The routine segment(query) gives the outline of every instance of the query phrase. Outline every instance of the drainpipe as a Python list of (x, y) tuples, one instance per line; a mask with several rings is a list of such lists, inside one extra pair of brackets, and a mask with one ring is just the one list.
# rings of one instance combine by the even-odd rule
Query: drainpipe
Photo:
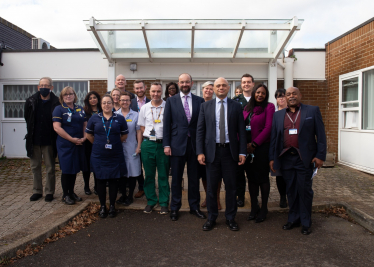
[(284, 67), (285, 65), (284, 72), (284, 88), (286, 89), (290, 87), (293, 87), (293, 68), (294, 58), (284, 58)]

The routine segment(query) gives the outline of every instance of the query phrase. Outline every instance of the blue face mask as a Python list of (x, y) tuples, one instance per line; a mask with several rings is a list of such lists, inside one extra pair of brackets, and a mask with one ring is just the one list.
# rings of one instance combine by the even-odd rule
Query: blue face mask
[(50, 91), (50, 89), (48, 88), (40, 88), (39, 90), (41, 95), (44, 97), (47, 97), (49, 95)]

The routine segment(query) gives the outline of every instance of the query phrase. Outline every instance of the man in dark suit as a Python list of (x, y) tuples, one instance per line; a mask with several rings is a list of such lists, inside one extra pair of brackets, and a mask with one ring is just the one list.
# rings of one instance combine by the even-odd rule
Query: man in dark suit
[(198, 163), (195, 150), (196, 146), (196, 134), (197, 122), (201, 105), (204, 101), (203, 98), (193, 95), (190, 91), (193, 84), (192, 77), (188, 74), (184, 73), (179, 76), (179, 83), (180, 93), (168, 98), (166, 103), (164, 116), (163, 141), (164, 151), (167, 156), (170, 156), (172, 178), (171, 189), (172, 196), (170, 206), (171, 211), (170, 216), (172, 221), (178, 220), (178, 212), (181, 206), (182, 192), (182, 180), (186, 161), (187, 163), (188, 187), (188, 200), (190, 208), (190, 213), (196, 215), (198, 218), (205, 219), (206, 215), (199, 210), (200, 200), (199, 179), (198, 172)]
[(246, 137), (244, 120), (241, 105), (235, 101), (227, 97), (230, 88), (226, 79), (222, 78), (218, 78), (214, 84), (214, 91), (217, 98), (202, 104), (199, 116), (196, 139), (196, 151), (199, 163), (206, 166), (207, 174), (207, 199), (208, 219), (203, 226), (204, 231), (212, 230), (215, 224), (218, 216), (217, 197), (217, 186), (219, 181), (223, 178), (225, 184), (226, 194), (226, 209), (225, 213), (226, 219), (226, 223), (232, 231), (240, 230), (235, 220), (237, 210), (236, 193), (236, 173), (237, 165), (244, 165), (246, 157)]
[[(130, 108), (135, 111), (139, 113), (142, 106), (149, 102), (151, 100), (146, 97), (146, 90), (147, 88), (143, 80), (135, 80), (133, 83), (133, 88), (136, 95), (131, 101)], [(144, 179), (143, 170), (141, 170), (141, 175), (137, 177), (138, 185), (138, 191), (134, 196), (135, 198), (139, 198), (143, 196), (144, 194), (144, 187), (143, 189), (144, 183)]]
[(286, 183), (289, 208), (288, 222), (283, 227), (284, 230), (289, 230), (302, 225), (301, 233), (305, 235), (310, 234), (313, 193), (312, 186), (312, 176), (315, 168), (320, 168), (325, 160), (326, 156), (326, 139), (324, 126), (319, 108), (320, 107), (301, 104), (301, 94), (298, 88), (294, 87), (289, 87), (286, 92), (288, 108), (275, 113), (273, 119), (269, 156), (270, 162), (270, 167), (273, 172), (280, 169)]

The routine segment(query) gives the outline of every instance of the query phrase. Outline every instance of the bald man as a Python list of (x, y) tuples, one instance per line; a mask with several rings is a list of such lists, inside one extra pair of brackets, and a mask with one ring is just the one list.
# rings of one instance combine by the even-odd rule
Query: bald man
[(286, 90), (287, 108), (275, 113), (273, 118), (272, 129), (269, 153), (270, 167), (273, 172), (280, 170), (286, 183), (286, 187), (289, 206), (288, 222), (283, 227), (284, 230), (289, 230), (302, 225), (301, 232), (304, 236), (310, 234), (313, 193), (312, 186), (312, 176), (315, 169), (321, 167), (326, 157), (326, 139), (324, 126), (319, 108), (316, 106), (305, 105), (301, 103), (302, 96), (300, 90), (295, 87), (291, 87)]
[(246, 152), (246, 137), (244, 119), (241, 105), (237, 102), (227, 97), (230, 87), (226, 79), (221, 77), (214, 82), (214, 91), (217, 99), (205, 102), (201, 106), (197, 127), (196, 144), (196, 151), (199, 163), (206, 166), (207, 176), (207, 199), (208, 219), (203, 226), (203, 231), (208, 231), (212, 230), (216, 222), (218, 216), (217, 193), (218, 182), (223, 178), (225, 184), (226, 196), (226, 212), (225, 210), (226, 223), (231, 231), (235, 231), (240, 230), (235, 220), (237, 210), (236, 193), (236, 172), (237, 166), (245, 164)]
[(132, 93), (128, 91), (126, 91), (125, 87), (126, 87), (127, 82), (126, 81), (126, 77), (125, 79), (124, 75), (120, 74), (116, 77), (115, 83), (115, 87), (121, 90), (121, 92), (126, 92), (130, 93), (131, 94), (130, 99), (134, 99), (135, 97), (136, 96)]

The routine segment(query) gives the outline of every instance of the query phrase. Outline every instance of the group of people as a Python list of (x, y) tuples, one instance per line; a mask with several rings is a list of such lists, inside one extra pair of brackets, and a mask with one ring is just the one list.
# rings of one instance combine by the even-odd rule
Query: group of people
[[(202, 98), (191, 93), (193, 82), (191, 74), (183, 73), (178, 78), (178, 83), (168, 83), (163, 99), (162, 85), (154, 81), (149, 88), (150, 100), (146, 96), (147, 88), (143, 80), (136, 80), (133, 84), (135, 95), (125, 90), (126, 80), (122, 74), (116, 77), (115, 88), (102, 97), (92, 90), (85, 98), (83, 107), (77, 105), (77, 95), (72, 87), (65, 87), (58, 98), (54, 95), (52, 79), (47, 77), (40, 78), (37, 93), (26, 100), (25, 109), (25, 118), (27, 125), (26, 148), (34, 178), (32, 201), (40, 199), (43, 194), (41, 164), (43, 158), (46, 168), (45, 202), (52, 201), (55, 188), (55, 176), (54, 161), (57, 153), (61, 170), (62, 199), (68, 206), (82, 199), (73, 192), (77, 173), (82, 171), (85, 185), (84, 190), (87, 195), (91, 194), (89, 180), (92, 171), (95, 179), (94, 193), (98, 194), (101, 206), (99, 216), (103, 218), (116, 216), (115, 204), (132, 205), (137, 181), (139, 189), (135, 197), (147, 196), (147, 203), (143, 213), (151, 213), (157, 204), (161, 207), (160, 214), (170, 214), (171, 221), (177, 221), (182, 203), (182, 183), (184, 170), (187, 162), (188, 190), (188, 201), (191, 214), (201, 219), (207, 219), (203, 226), (204, 232), (214, 229), (220, 208), (220, 189), (223, 180), (226, 193), (226, 223), (230, 230), (236, 231), (240, 229), (235, 219), (238, 207), (244, 206), (247, 175), (251, 207), (248, 219), (260, 223), (266, 220), (270, 186), (269, 173), (275, 176), (280, 196), (280, 206), (284, 208), (289, 204), (288, 222), (282, 228), (286, 230), (302, 225), (302, 234), (310, 234), (313, 192), (312, 187), (312, 176), (314, 169), (321, 167), (326, 155), (326, 139), (321, 114), (318, 107), (301, 104), (301, 91), (295, 87), (277, 90), (275, 94), (277, 106), (269, 102), (269, 89), (263, 84), (256, 85), (253, 76), (245, 73), (241, 79), (241, 93), (231, 99), (227, 97), (230, 90), (229, 82), (223, 77), (202, 84)], [(200, 204), (200, 177), (206, 193), (206, 199)], [(109, 210), (106, 205), (107, 188), (109, 188)], [(208, 217), (199, 208), (207, 207)], [(156, 193), (156, 169), (158, 181), (158, 197)], [(169, 186), (169, 172), (173, 178)], [(261, 204), (257, 199), (261, 191)], [(117, 200), (118, 190), (122, 195)]]

